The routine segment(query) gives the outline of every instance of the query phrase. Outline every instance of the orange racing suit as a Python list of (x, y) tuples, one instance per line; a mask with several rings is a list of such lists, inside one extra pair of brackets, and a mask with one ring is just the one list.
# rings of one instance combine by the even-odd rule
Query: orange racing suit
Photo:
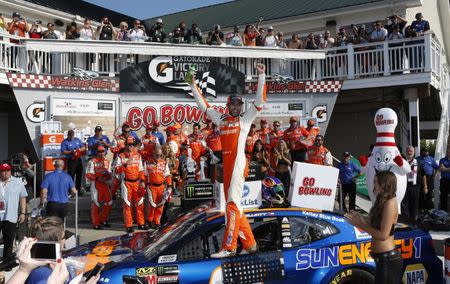
[(329, 165), (331, 157), (331, 154), (327, 148), (323, 146), (317, 147), (319, 146), (313, 145), (308, 148), (308, 149), (306, 153), (306, 157), (305, 162), (313, 164), (322, 165)]
[[(110, 163), (107, 159), (98, 157), (94, 157), (89, 161), (87, 165), (87, 169), (86, 178), (91, 181), (90, 187), (91, 195), (91, 214), (92, 222), (94, 227), (102, 224), (106, 222), (108, 218), (112, 205), (112, 199), (110, 189), (107, 181), (111, 179), (111, 167)], [(99, 213), (100, 207), (100, 203), (103, 203), (103, 207), (100, 215)]]
[(226, 202), (226, 228), (223, 239), (222, 248), (226, 250), (236, 250), (238, 237), (239, 237), (244, 249), (248, 249), (256, 244), (251, 228), (242, 208), (241, 202), (245, 177), (248, 172), (248, 167), (247, 163), (243, 163), (245, 156), (245, 146), (248, 132), (253, 121), (266, 101), (265, 82), (265, 75), (261, 73), (258, 77), (258, 87), (255, 101), (251, 103), (247, 111), (237, 117), (222, 113), (212, 108), (204, 98), (196, 85), (192, 84), (190, 86), (199, 107), (215, 123), (220, 126), (220, 131), (222, 146), (224, 194)]
[(151, 159), (149, 158), (152, 157), (153, 151), (155, 149), (156, 145), (159, 145), (159, 141), (158, 137), (151, 134), (149, 135), (144, 135), (141, 139), (142, 144), (141, 148), (139, 152), (145, 160)]
[(258, 133), (256, 132), (252, 134), (248, 133), (245, 143), (245, 151), (246, 157), (249, 161), (250, 160), (252, 152), (253, 152), (254, 145), (257, 140), (261, 138), (260, 137)]
[(150, 159), (146, 166), (146, 177), (147, 191), (149, 203), (148, 213), (147, 217), (147, 221), (154, 224), (159, 225), (164, 206), (171, 193), (171, 185), (172, 183), (171, 176), (168, 164), (162, 159), (155, 161), (154, 159)]
[(124, 202), (123, 207), (124, 218), (126, 228), (131, 227), (133, 222), (131, 205), (133, 203), (136, 209), (136, 217), (138, 225), (143, 225), (145, 221), (144, 216), (144, 199), (145, 189), (140, 188), (140, 182), (145, 180), (144, 170), (141, 155), (134, 151), (130, 152), (121, 152), (116, 158), (114, 162), (115, 174), (120, 181), (121, 194)]

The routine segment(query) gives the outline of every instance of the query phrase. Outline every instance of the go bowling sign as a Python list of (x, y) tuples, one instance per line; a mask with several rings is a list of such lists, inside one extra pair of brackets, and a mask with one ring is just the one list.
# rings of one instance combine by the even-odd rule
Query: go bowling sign
[(333, 167), (298, 162), (294, 162), (289, 194), (289, 200), (291, 205), (297, 207), (309, 208), (321, 210), (333, 210), (336, 193), (337, 182), (339, 170)]

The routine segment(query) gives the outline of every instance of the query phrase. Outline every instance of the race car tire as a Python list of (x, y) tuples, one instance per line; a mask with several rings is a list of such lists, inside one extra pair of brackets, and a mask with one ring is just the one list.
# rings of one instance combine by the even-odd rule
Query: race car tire
[(368, 271), (362, 269), (356, 268), (348, 268), (340, 271), (327, 283), (332, 284), (374, 284), (375, 282), (375, 278), (373, 274)]

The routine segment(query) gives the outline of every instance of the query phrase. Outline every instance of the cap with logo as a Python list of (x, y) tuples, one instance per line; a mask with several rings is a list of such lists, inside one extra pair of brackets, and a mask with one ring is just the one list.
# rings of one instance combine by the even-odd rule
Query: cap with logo
[[(100, 145), (100, 146), (97, 147), (97, 152), (105, 152), (106, 151), (105, 147)], [(128, 138), (127, 141), (128, 143)]]
[(167, 132), (176, 132), (177, 130), (178, 129), (174, 126), (169, 126), (164, 130)]
[(102, 131), (102, 127), (99, 125), (98, 124), (95, 128), (95, 132), (100, 131)]
[(350, 153), (346, 151), (346, 152), (343, 153), (343, 157), (350, 157)]
[(228, 97), (227, 102), (228, 104), (234, 102), (236, 102), (242, 104), (244, 103), (242, 97), (238, 95), (233, 94)]
[(7, 171), (11, 170), (11, 165), (9, 163), (5, 162), (4, 162), (0, 164), (0, 171)]

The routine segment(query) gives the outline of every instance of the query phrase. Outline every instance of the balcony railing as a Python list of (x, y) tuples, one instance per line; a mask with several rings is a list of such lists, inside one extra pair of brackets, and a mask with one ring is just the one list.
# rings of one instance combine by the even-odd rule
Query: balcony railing
[[(8, 35), (2, 35), (4, 40), (0, 42), (0, 70), (30, 73), (47, 74), (71, 74), (76, 67), (106, 75), (113, 76), (118, 75), (125, 67), (149, 60), (157, 55), (190, 56), (208, 56), (235, 68), (248, 76), (256, 76), (255, 61), (262, 61), (266, 64), (269, 75), (279, 74), (290, 76), (297, 80), (348, 80), (379, 77), (401, 74), (428, 72), (433, 75), (434, 80), (439, 81), (445, 60), (445, 54), (440, 44), (430, 32), (420, 37), (355, 45), (351, 44), (322, 51), (295, 50), (258, 47), (218, 47), (148, 43), (114, 42), (96, 41), (38, 40), (18, 38)], [(12, 41), (20, 39), (20, 44)]]

